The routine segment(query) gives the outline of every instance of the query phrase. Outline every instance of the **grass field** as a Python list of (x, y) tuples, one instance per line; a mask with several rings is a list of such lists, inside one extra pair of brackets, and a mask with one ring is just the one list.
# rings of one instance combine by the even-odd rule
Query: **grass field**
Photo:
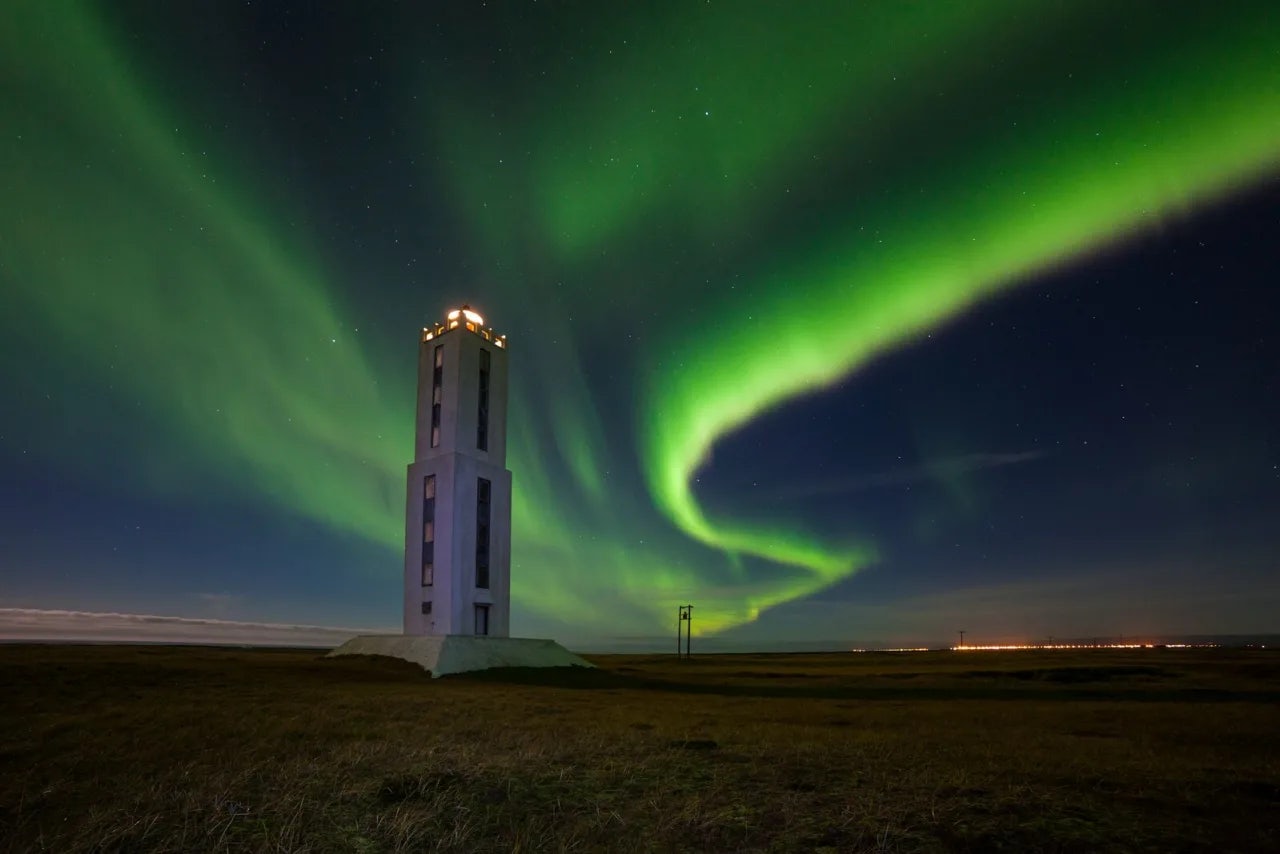
[(0, 645), (0, 851), (399, 851), (685, 850), (694, 851), (1280, 851), (1280, 652), (1215, 650), (709, 656), (682, 663), (669, 656), (595, 656), (599, 670), (505, 671), (432, 680), (414, 666), (381, 658), (323, 659), (319, 652), (166, 647)]

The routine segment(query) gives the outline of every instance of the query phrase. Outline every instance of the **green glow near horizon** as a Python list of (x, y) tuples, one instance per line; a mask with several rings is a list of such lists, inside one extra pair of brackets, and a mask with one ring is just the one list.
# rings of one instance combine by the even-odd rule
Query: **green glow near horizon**
[[(826, 386), (1027, 277), (1217, 197), (1275, 168), (1280, 157), (1280, 40), (1262, 2), (1199, 12), (1153, 5), (1118, 13), (1104, 3), (1054, 7), (1002, 1), (962, 4), (830, 4), (825, 14), (791, 15), (787, 8), (671, 7), (668, 17), (638, 20), (616, 57), (600, 46), (494, 102), (465, 75), (430, 93), (429, 135), (447, 155), (441, 181), (464, 220), (475, 265), (507, 305), (528, 305), (547, 335), (513, 387), (509, 464), (515, 475), (515, 595), (521, 607), (615, 633), (666, 630), (676, 600), (697, 600), (697, 632), (719, 632), (831, 585), (875, 559), (874, 531), (831, 540), (804, 532), (799, 518), (766, 529), (708, 515), (690, 484), (716, 443), (769, 409)], [(153, 422), (168, 440), (129, 449), (152, 467), (139, 489), (190, 497), (215, 484), (387, 547), (387, 577), (400, 573), (404, 466), (410, 450), (412, 393), (401, 357), (413, 342), (366, 342), (320, 252), (282, 203), (253, 193), (271, 160), (238, 150), (210, 155), (209, 129), (158, 95), (141, 62), (87, 5), (20, 3), (0, 35), (0, 67), (16, 96), (0, 101), (0, 171), (10, 203), (0, 206), (0, 270), (22, 317), (59, 345), (41, 357), (112, 388), (126, 417)], [(635, 372), (612, 378), (628, 388), (634, 434), (618, 433), (591, 385), (578, 346), (630, 314), (661, 316), (675, 305), (702, 321), (653, 323)], [(1008, 76), (1040, 56), (1024, 92), (985, 110)], [(636, 268), (631, 289), (595, 288)], [(441, 310), (428, 294), (405, 317)], [(512, 339), (513, 364), (532, 349)], [(848, 195), (828, 191), (835, 174)]]

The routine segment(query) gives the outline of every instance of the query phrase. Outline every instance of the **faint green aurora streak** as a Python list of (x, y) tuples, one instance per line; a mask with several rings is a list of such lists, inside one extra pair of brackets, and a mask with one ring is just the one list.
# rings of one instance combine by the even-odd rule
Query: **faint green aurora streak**
[[(517, 597), (523, 606), (619, 632), (663, 627), (676, 597), (705, 603), (697, 629), (715, 632), (754, 618), (761, 609), (810, 594), (852, 573), (874, 553), (865, 543), (827, 543), (793, 530), (766, 531), (707, 516), (689, 484), (715, 442), (770, 408), (846, 376), (882, 353), (1040, 271), (1274, 169), (1280, 149), (1277, 36), (1257, 7), (1240, 4), (1180, 20), (1169, 12), (1141, 53), (1111, 55), (1078, 86), (1048, 91), (1023, 111), (1018, 133), (976, 120), (917, 157), (851, 171), (867, 191), (827, 209), (793, 246), (742, 272), (741, 288), (694, 295), (714, 323), (669, 327), (645, 349), (662, 354), (636, 377), (639, 465), (650, 489), (625, 479), (634, 450), (606, 433), (567, 327), (528, 370), (515, 407), (537, 415), (512, 425), (511, 466), (516, 476)], [(305, 238), (285, 229), (244, 189), (255, 182), (199, 152), (199, 133), (146, 93), (145, 80), (92, 14), (67, 3), (22, 5), (0, 37), (0, 65), (20, 96), (1, 105), (0, 169), (19, 204), (0, 212), (0, 257), (22, 308), (66, 345), (58, 357), (97, 374), (184, 440), (168, 461), (174, 473), (196, 458), (209, 476), (397, 551), (412, 389), (379, 390), (388, 355), (362, 346)], [(977, 69), (985, 40), (1051, 43), (1062, 18), (1004, 2), (848, 12), (837, 21), (796, 21), (781, 12), (726, 9), (683, 23), (711, 42), (722, 31), (739, 33), (752, 50), (725, 39), (712, 55), (663, 40), (671, 22), (659, 22), (635, 43), (641, 54), (580, 76), (598, 81), (576, 100), (561, 85), (535, 91), (527, 109), (549, 118), (509, 126), (530, 157), (496, 170), (485, 103), (444, 102), (437, 130), (451, 154), (451, 179), (496, 288), (530, 256), (542, 261), (541, 275), (581, 283), (606, 249), (618, 256), (649, 231), (745, 248), (769, 232), (790, 186), (822, 186), (832, 157), (872, 160), (914, 131), (938, 80), (961, 80), (961, 114), (981, 101), (995, 71)], [(773, 76), (760, 70), (822, 30), (833, 34)], [(684, 287), (659, 267), (650, 300), (670, 304)], [(1084, 4), (1069, 15), (1080, 31), (1118, 19)], [(592, 321), (615, 316), (609, 299), (580, 300)], [(765, 576), (742, 564), (740, 553), (776, 562)], [(691, 131), (686, 120), (705, 102), (703, 123)], [(685, 536), (653, 514), (651, 498)], [(1124, 75), (1124, 86), (1105, 87), (1108, 74)], [(172, 472), (171, 490), (192, 488)], [(870, 46), (843, 64), (860, 39)]]
[[(173, 446), (134, 447), (135, 467), (150, 481), (133, 488), (211, 496), (217, 483), (246, 489), (345, 532), (392, 544), (399, 538), (394, 511), (403, 498), (387, 464), (404, 445), (405, 426), (379, 390), (378, 374), (357, 347), (339, 304), (324, 289), (318, 263), (303, 259), (241, 188), (252, 185), (203, 153), (197, 123), (165, 116), (91, 9), (68, 3), (19, 3), (0, 35), (0, 66), (17, 96), (0, 101), (0, 168), (11, 203), (0, 205), (0, 257), (19, 310), (10, 320), (38, 324), (59, 345), (39, 357), (59, 360), (68, 374), (91, 376), (116, 391), (118, 410), (165, 425)], [(73, 443), (44, 451), (60, 461), (97, 467), (93, 448)], [(114, 413), (75, 411), (77, 418), (104, 420)], [(121, 441), (144, 442), (130, 429)]]

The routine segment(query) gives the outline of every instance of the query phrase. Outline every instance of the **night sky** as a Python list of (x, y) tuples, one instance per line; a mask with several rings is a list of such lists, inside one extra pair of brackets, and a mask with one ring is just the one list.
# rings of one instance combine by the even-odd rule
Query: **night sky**
[(514, 472), (513, 634), (555, 637), (584, 649), (668, 641), (678, 602), (695, 604), (695, 628), (728, 647), (926, 643), (1080, 636), (1277, 631), (1280, 599), (1280, 18), (1274, 2), (650, 3), (16, 2), (0, 22), (0, 377), (0, 606), (397, 629), (400, 618), (405, 467), (411, 460), (418, 331), (465, 301), (510, 339), (509, 468)]

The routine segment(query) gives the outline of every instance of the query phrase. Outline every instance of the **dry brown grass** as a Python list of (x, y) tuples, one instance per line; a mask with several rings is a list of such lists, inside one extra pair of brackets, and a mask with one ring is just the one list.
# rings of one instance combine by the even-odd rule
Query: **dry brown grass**
[(682, 664), (669, 657), (595, 656), (601, 671), (514, 671), (432, 680), (413, 666), (382, 659), (324, 659), (316, 652), (160, 647), (0, 646), (0, 851), (414, 851), (673, 850), (917, 851), (1280, 850), (1280, 655), (1268, 652), (1180, 651), (991, 654), (710, 656)]

